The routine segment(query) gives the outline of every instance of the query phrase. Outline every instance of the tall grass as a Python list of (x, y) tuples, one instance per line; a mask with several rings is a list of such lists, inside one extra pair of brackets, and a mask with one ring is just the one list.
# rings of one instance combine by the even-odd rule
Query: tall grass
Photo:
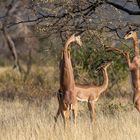
[(62, 118), (60, 116), (54, 129), (54, 117), (57, 111), (58, 105), (56, 98), (55, 93), (58, 88), (58, 76), (57, 69), (51, 68), (46, 69), (44, 68), (35, 68), (30, 74), (26, 82), (23, 82), (22, 76), (15, 73), (8, 69), (0, 73), (0, 140), (88, 140), (138, 140), (140, 139), (139, 131), (140, 129), (140, 119), (139, 114), (134, 108), (132, 104), (131, 100), (129, 96), (120, 97), (118, 96), (110, 97), (102, 96), (97, 104), (96, 110), (97, 114), (97, 118), (96, 125), (92, 127), (90, 119), (90, 115), (86, 103), (79, 103), (79, 108), (77, 128), (72, 127), (68, 130), (64, 130)]
[(139, 140), (140, 136), (139, 137), (140, 123), (140, 119), (139, 115), (136, 110), (132, 110), (125, 112), (119, 112), (114, 115), (108, 114), (104, 114), (101, 110), (99, 111), (98, 109), (96, 126), (92, 127), (90, 123), (89, 115), (86, 110), (80, 110), (79, 112), (77, 128), (73, 128), (70, 130), (64, 130), (62, 120), (60, 117), (55, 128), (54, 127), (54, 122), (53, 117), (56, 113), (57, 107), (56, 99), (52, 98), (51, 100), (47, 100), (46, 103), (40, 106), (30, 103), (26, 101), (21, 101), (17, 99), (13, 101), (8, 102), (3, 100), (0, 101), (0, 131), (1, 129), (0, 138), (2, 140), (88, 140), (94, 140), (92, 139), (99, 140)]

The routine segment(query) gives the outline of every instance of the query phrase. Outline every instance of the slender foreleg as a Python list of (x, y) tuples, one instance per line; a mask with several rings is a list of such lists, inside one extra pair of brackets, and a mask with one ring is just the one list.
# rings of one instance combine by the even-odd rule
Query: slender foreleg
[(73, 104), (73, 108), (72, 112), (73, 110), (73, 114), (74, 124), (76, 128), (77, 122), (78, 111), (78, 107), (77, 100), (74, 106)]
[(93, 126), (95, 125), (96, 121), (96, 116), (95, 103), (94, 101), (90, 101), (89, 100), (88, 105), (91, 115), (91, 119)]

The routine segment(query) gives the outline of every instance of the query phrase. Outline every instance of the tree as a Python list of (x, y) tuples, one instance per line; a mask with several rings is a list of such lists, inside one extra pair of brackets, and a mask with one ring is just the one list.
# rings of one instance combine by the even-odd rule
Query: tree
[[(4, 27), (8, 33), (12, 28), (16, 29), (16, 34), (11, 34), (11, 38), (14, 36), (18, 37), (19, 32), (23, 32), (22, 37), (28, 36), (30, 33), (30, 36), (34, 36), (30, 27), (34, 26), (36, 32), (35, 36), (46, 37), (56, 33), (61, 36), (64, 40), (67, 35), (72, 33), (79, 32), (87, 32), (95, 36), (100, 39), (100, 43), (103, 45), (107, 42), (111, 35), (114, 39), (120, 39), (122, 33), (129, 25), (139, 28), (140, 24), (136, 23), (131, 23), (128, 17), (138, 15), (140, 15), (139, 0), (135, 1), (127, 0), (117, 0), (119, 1), (111, 0), (86, 0), (88, 1), (82, 0), (59, 0), (61, 1), (55, 0), (51, 1), (47, 0), (20, 0), (22, 1), (14, 0), (7, 0), (5, 1), (1, 1), (1, 6), (2, 14), (0, 20), (3, 25), (1, 29), (2, 31)], [(14, 57), (18, 59), (16, 54), (11, 49), (12, 53), (16, 55)]]
[[(6, 1), (1, 1), (0, 5), (2, 10), (2, 12), (1, 10), (2, 16), (0, 17), (1, 25), (1, 34), (3, 35), (5, 42), (9, 48), (13, 57), (14, 61), (14, 65), (13, 68), (17, 68), (19, 71), (23, 71), (23, 67), (22, 69), (19, 63), (18, 55), (20, 55), (17, 52), (15, 41), (18, 38), (23, 38), (24, 40), (24, 44), (29, 47), (26, 48), (29, 50), (29, 58), (31, 53), (32, 47), (29, 46), (34, 45), (33, 42), (34, 41), (35, 43), (35, 39), (34, 37), (30, 38), (25, 37), (28, 36), (26, 35), (30, 36), (33, 34), (32, 31), (27, 24), (18, 24), (15, 26), (16, 23), (22, 20), (24, 20), (24, 16), (28, 13), (30, 13), (29, 9), (25, 10), (27, 5), (28, 5), (28, 1), (24, 0), (19, 1), (13, 0), (9, 1), (9, 0)], [(2, 8), (3, 7), (5, 8)], [(14, 26), (11, 26), (12, 25)]]

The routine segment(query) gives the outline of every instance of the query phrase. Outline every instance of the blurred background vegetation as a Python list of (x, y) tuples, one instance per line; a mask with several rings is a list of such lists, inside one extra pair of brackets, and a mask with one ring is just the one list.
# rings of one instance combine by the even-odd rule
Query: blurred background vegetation
[[(126, 41), (122, 38), (129, 27), (137, 28), (139, 34), (140, 22), (140, 4), (139, 0), (0, 0), (0, 131), (1, 129), (0, 140), (33, 140), (37, 139), (42, 140), (46, 139), (53, 140), (72, 140), (70, 139), (83, 140), (87, 139), (106, 140), (130, 140), (128, 139), (139, 140), (140, 118), (132, 102), (131, 86), (128, 68), (125, 58), (121, 55), (107, 50), (107, 47), (111, 47), (118, 48), (124, 51), (129, 51), (132, 59), (133, 55), (133, 46), (132, 41)], [(64, 131), (62, 123), (62, 119), (59, 119), (55, 130), (54, 127), (54, 116), (58, 108), (58, 104), (56, 96), (59, 86), (59, 63), (61, 56), (62, 48), (69, 37), (73, 34), (78, 32), (82, 33), (81, 38), (84, 47), (80, 48), (75, 44), (72, 44), (71, 50), (71, 55), (75, 79), (76, 83), (101, 85), (103, 79), (102, 72), (96, 69), (105, 61), (112, 60), (113, 64), (108, 68), (109, 80), (109, 86), (106, 92), (102, 94), (102, 95), (97, 103), (97, 125), (92, 129), (87, 103), (79, 103), (78, 122), (77, 128), (69, 131)]]
[[(0, 36), (1, 34), (0, 43), (0, 89), (2, 97), (9, 96), (12, 98), (18, 97), (27, 98), (42, 96), (47, 98), (55, 95), (59, 87), (59, 62), (61, 55), (62, 48), (70, 35), (77, 32), (83, 32), (81, 36), (83, 44), (83, 48), (78, 48), (76, 44), (72, 44), (71, 54), (75, 78), (76, 83), (80, 83), (89, 84), (93, 83), (97, 85), (101, 84), (103, 80), (102, 73), (101, 71), (97, 71), (98, 66), (104, 62), (110, 60), (114, 61), (112, 65), (108, 70), (109, 76), (109, 87), (106, 93), (103, 97), (108, 97), (112, 98), (119, 97), (131, 97), (131, 90), (128, 69), (125, 58), (116, 53), (106, 51), (106, 47), (116, 47), (125, 51), (130, 51), (132, 57), (133, 55), (133, 48), (132, 43), (128, 41), (124, 41), (123, 37), (129, 26), (139, 29), (139, 21), (140, 17), (139, 10), (139, 2), (135, 0), (135, 1), (93, 0), (84, 1), (84, 0), (69, 1), (65, 0), (56, 1), (40, 0), (8, 0), (4, 1), (0, 0)], [(13, 64), (16, 67), (21, 66), (21, 73), (16, 68), (12, 69)], [(7, 35), (13, 44), (10, 46), (7, 41)]]

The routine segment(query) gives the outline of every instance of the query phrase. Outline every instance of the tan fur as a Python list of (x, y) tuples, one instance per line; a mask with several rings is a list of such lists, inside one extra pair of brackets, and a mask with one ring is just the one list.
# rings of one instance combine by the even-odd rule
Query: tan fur
[(96, 110), (95, 104), (98, 100), (101, 94), (102, 93), (107, 89), (108, 85), (108, 78), (107, 67), (112, 63), (108, 63), (102, 68), (103, 76), (103, 80), (104, 78), (103, 84), (99, 86), (92, 85), (86, 86), (88, 85), (84, 86), (86, 85), (76, 85), (77, 95), (77, 100), (82, 101), (82, 100), (86, 100), (88, 101), (88, 105), (89, 109), (91, 112), (91, 117), (92, 123), (95, 123), (96, 117), (96, 113), (95, 108)]
[[(74, 79), (73, 70), (71, 62), (70, 52), (68, 50), (69, 47), (72, 42), (76, 42), (77, 44), (81, 45), (81, 43), (80, 36), (78, 36), (72, 35), (67, 41), (63, 49), (62, 57), (60, 63), (60, 90), (63, 94), (62, 95), (63, 99), (62, 97), (62, 103), (61, 103), (63, 108), (62, 117), (63, 115), (65, 125), (68, 125), (69, 121), (70, 114), (70, 110), (72, 110), (74, 114), (75, 117), (75, 111), (77, 102), (76, 97), (75, 83)], [(75, 118), (75, 125), (76, 123), (76, 116)], [(59, 105), (60, 107), (60, 104)]]
[(136, 55), (139, 55), (139, 51), (138, 40), (137, 32), (133, 31), (130, 30), (130, 31), (126, 33), (124, 38), (127, 39), (132, 39), (133, 40), (134, 48), (135, 52), (134, 52), (136, 57)]
[[(89, 110), (90, 110), (92, 115), (91, 114), (92, 122), (95, 122), (96, 113), (95, 110), (95, 104), (101, 94), (102, 93), (107, 89), (108, 85), (108, 80), (107, 67), (112, 63), (108, 63), (104, 66), (103, 66), (102, 70), (103, 72), (103, 76), (104, 80), (102, 85), (98, 86), (92, 85), (79, 85), (77, 84), (75, 88), (77, 93), (77, 100), (81, 101), (85, 101), (89, 103), (88, 104)], [(63, 93), (61, 93), (59, 92), (58, 96), (59, 106), (58, 111), (55, 117), (55, 121), (57, 121), (58, 116), (61, 114), (63, 118), (63, 113), (62, 113), (64, 109), (62, 102), (63, 98)], [(76, 107), (76, 116), (77, 114), (77, 105)]]
[(133, 102), (137, 110), (140, 112), (140, 58), (139, 51), (138, 40), (137, 33), (134, 31), (129, 31), (131, 32), (127, 32), (129, 33), (125, 35), (125, 39), (127, 39), (132, 38), (134, 43), (134, 49), (135, 51), (134, 56), (132, 61), (131, 63), (130, 57), (128, 52), (126, 55), (126, 57), (130, 72), (131, 72), (132, 85), (133, 89)]

